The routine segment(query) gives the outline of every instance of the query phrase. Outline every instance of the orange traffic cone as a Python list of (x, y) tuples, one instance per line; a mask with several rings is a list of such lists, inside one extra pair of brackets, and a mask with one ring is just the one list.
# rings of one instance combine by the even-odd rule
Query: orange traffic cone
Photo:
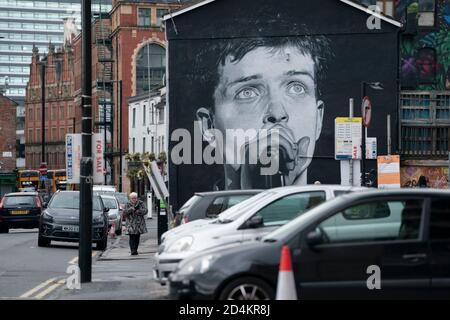
[(112, 238), (115, 238), (116, 237), (115, 228), (115, 222), (113, 221), (111, 226), (110, 231), (109, 233)]
[(297, 300), (297, 295), (295, 283), (294, 276), (292, 269), (292, 264), (290, 252), (289, 247), (285, 244), (282, 248), (280, 262), (279, 272), (277, 285), (276, 300)]

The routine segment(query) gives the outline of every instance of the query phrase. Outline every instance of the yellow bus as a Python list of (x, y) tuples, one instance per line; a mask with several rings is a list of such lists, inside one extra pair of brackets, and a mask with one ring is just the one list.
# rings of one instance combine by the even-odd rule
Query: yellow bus
[(40, 175), (39, 170), (19, 170), (18, 173), (17, 183), (17, 187), (19, 191), (30, 191), (34, 190), (34, 191), (38, 190), (40, 183)]
[(51, 181), (51, 192), (54, 193), (58, 190), (65, 190), (67, 189), (67, 185), (66, 170), (64, 169), (60, 169), (58, 170), (48, 170), (47, 175), (47, 179)]

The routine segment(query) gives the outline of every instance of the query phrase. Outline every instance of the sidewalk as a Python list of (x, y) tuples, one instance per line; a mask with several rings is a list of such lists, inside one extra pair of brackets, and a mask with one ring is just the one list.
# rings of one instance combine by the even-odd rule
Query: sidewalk
[(168, 288), (160, 285), (153, 278), (154, 255), (157, 251), (157, 219), (154, 215), (153, 219), (147, 219), (147, 225), (148, 233), (141, 235), (141, 240), (138, 252), (139, 256), (131, 256), (128, 243), (129, 237), (124, 233), (111, 241), (107, 250), (100, 254), (98, 258), (92, 262), (92, 283), (81, 284), (81, 290), (71, 290), (67, 288), (65, 284), (63, 285), (46, 299), (53, 300), (153, 300), (164, 300), (168, 299)]

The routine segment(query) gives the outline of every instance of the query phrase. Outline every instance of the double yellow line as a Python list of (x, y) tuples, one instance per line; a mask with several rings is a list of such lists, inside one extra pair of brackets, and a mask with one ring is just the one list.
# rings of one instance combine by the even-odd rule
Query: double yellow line
[[(58, 278), (51, 278), (28, 291), (21, 295), (20, 298), (27, 299), (43, 299), (49, 294), (65, 283), (65, 279), (59, 280), (56, 279)], [(74, 257), (70, 262), (69, 260), (69, 264), (76, 264), (78, 261), (78, 257)], [(97, 255), (97, 251), (95, 251), (91, 253), (93, 258)]]
[[(56, 278), (52, 278), (40, 284), (34, 288), (21, 295), (20, 298), (27, 298), (42, 299), (60, 286), (65, 283), (65, 280), (59, 280), (58, 282)], [(34, 296), (32, 295), (37, 294)]]

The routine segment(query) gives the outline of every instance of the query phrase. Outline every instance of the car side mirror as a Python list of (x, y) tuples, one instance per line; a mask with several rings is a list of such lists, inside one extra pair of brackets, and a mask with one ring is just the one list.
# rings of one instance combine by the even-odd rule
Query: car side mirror
[(254, 216), (245, 222), (245, 227), (250, 229), (251, 228), (257, 228), (262, 227), (264, 226), (264, 222), (262, 217), (260, 216)]
[(103, 212), (107, 213), (108, 211), (109, 213), (110, 208), (104, 207)]
[(323, 243), (323, 237), (321, 232), (319, 231), (312, 231), (308, 233), (306, 237), (306, 243), (310, 246), (312, 247), (320, 244)]

